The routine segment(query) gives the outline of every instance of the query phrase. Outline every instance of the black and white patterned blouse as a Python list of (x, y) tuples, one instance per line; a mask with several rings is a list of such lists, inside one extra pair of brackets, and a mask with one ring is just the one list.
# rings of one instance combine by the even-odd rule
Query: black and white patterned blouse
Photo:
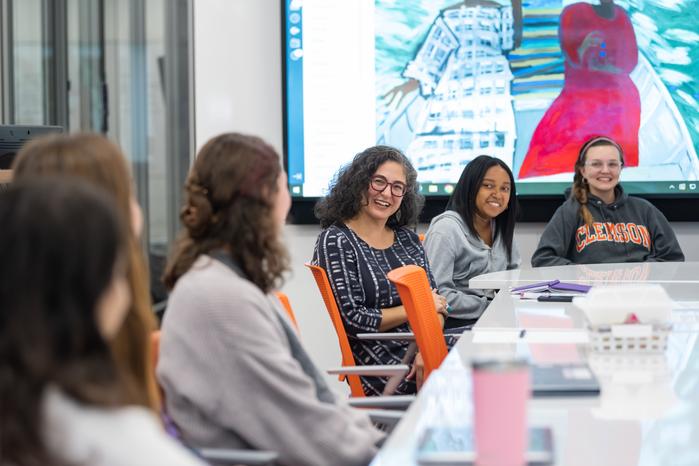
[[(370, 246), (345, 224), (332, 226), (321, 232), (315, 247), (313, 263), (325, 269), (339, 308), (356, 363), (362, 365), (400, 364), (410, 342), (386, 340), (379, 341), (361, 340), (354, 337), (358, 333), (378, 332), (382, 316), (381, 309), (394, 307), (402, 304), (396, 288), (387, 278), (387, 273), (396, 268), (412, 264), (418, 265), (426, 270), (432, 287), (436, 288), (424, 250), (417, 234), (405, 227), (396, 229), (394, 243), (388, 249), (377, 249)], [(369, 395), (381, 395), (388, 379), (376, 377), (361, 377), (365, 393)], [(413, 380), (400, 383), (394, 394), (409, 394), (417, 391)], [(409, 324), (405, 323), (386, 331), (395, 332), (410, 332)]]

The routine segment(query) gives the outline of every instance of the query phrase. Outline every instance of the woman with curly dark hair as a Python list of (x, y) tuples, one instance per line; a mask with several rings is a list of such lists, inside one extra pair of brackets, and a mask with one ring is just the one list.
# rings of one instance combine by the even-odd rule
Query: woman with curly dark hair
[(213, 138), (199, 152), (186, 183), (186, 202), (181, 214), (184, 230), (166, 272), (165, 281), (172, 291), (162, 327), (160, 355), (157, 374), (165, 393), (166, 409), (189, 443), (221, 448), (253, 448), (279, 452), (279, 464), (332, 465), (350, 466), (367, 464), (376, 452), (376, 444), (384, 435), (371, 425), (366, 414), (351, 409), (342, 401), (335, 398), (303, 348), (277, 298), (269, 292), (279, 285), (288, 266), (288, 254), (281, 240), (281, 232), (291, 203), (285, 175), (276, 152), (259, 138), (232, 133)]
[[(355, 338), (357, 333), (378, 332), (410, 332), (406, 313), (396, 289), (387, 278), (387, 272), (404, 265), (415, 264), (425, 269), (434, 288), (434, 281), (421, 243), (417, 234), (408, 227), (415, 227), (423, 201), (418, 189), (416, 172), (407, 157), (398, 150), (387, 146), (374, 146), (358, 154), (351, 163), (340, 170), (332, 184), (328, 195), (317, 204), (316, 213), (323, 228), (315, 247), (313, 262), (325, 269), (338, 304), (356, 361), (364, 365), (404, 364), (409, 345), (408, 341), (368, 341)], [(362, 377), (363, 390), (370, 395), (382, 395), (386, 387), (387, 379), (375, 377)], [(393, 393), (407, 394), (416, 392), (416, 382), (409, 377), (396, 387)], [(436, 309), (442, 316), (446, 316), (446, 300), (434, 292)], [(420, 359), (417, 357), (415, 375), (420, 383)]]

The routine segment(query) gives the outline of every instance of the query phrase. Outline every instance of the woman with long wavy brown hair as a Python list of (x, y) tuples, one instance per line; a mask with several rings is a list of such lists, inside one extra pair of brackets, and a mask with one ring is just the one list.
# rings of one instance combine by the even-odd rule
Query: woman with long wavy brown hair
[(0, 345), (0, 463), (4, 466), (105, 466), (128, 465), (169, 466), (204, 466), (165, 432), (154, 412), (144, 407), (133, 405), (134, 394), (116, 363), (110, 345), (129, 313), (131, 298), (127, 276), (128, 264), (127, 228), (108, 193), (77, 177), (46, 176), (12, 183), (6, 191), (0, 192)]
[(159, 393), (151, 366), (150, 333), (158, 327), (151, 306), (147, 269), (140, 245), (139, 238), (143, 220), (133, 192), (130, 173), (124, 156), (119, 148), (105, 137), (97, 134), (51, 135), (32, 141), (19, 152), (13, 167), (14, 180), (18, 181), (43, 176), (68, 175), (77, 176), (107, 191), (115, 200), (122, 222), (129, 226), (127, 236), (127, 273), (132, 299), (132, 304), (121, 328), (110, 344), (118, 366), (127, 384), (131, 385), (132, 403), (151, 408), (157, 412), (160, 407)]
[(372, 427), (365, 414), (353, 410), (334, 396), (304, 350), (279, 302), (271, 292), (280, 285), (288, 265), (288, 255), (280, 235), (291, 203), (285, 175), (276, 152), (259, 138), (232, 133), (212, 138), (199, 152), (186, 183), (186, 201), (181, 213), (184, 229), (166, 270), (165, 281), (172, 290), (163, 322), (158, 377), (164, 389), (167, 410), (188, 443), (221, 448), (243, 447), (278, 451), (280, 464), (328, 465), (345, 466), (368, 464), (382, 435)]

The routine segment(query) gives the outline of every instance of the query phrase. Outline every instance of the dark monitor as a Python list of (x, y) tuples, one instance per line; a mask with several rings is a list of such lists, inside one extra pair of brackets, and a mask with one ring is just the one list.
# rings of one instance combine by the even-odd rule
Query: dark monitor
[(30, 140), (47, 134), (63, 132), (63, 128), (59, 126), (29, 126), (7, 125), (0, 125), (0, 170), (10, 169), (16, 154), (25, 143)]

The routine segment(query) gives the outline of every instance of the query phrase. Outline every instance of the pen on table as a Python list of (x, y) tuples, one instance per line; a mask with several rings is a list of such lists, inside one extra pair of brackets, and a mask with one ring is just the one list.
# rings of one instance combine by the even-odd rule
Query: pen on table
[(573, 296), (567, 295), (542, 295), (537, 298), (537, 301), (542, 302), (572, 302), (573, 300)]

